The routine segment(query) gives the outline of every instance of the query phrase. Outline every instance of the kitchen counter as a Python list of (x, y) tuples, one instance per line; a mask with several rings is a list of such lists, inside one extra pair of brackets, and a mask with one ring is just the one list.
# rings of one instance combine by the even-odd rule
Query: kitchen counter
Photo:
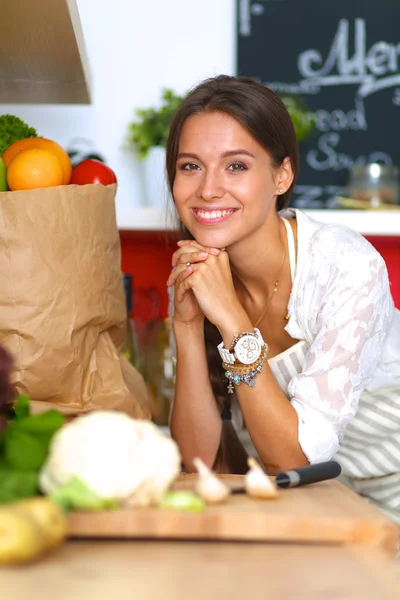
[(352, 547), (256, 543), (136, 541), (70, 541), (59, 550), (36, 564), (19, 568), (0, 570), (0, 586), (12, 600), (57, 598), (57, 600), (119, 600), (123, 599), (148, 600), (204, 600), (217, 598), (233, 600), (267, 600), (398, 600), (400, 596), (400, 568), (376, 551)]
[[(234, 600), (302, 600), (400, 600), (400, 565), (394, 561), (398, 530), (380, 511), (336, 481), (332, 480), (284, 491), (274, 500), (257, 501), (236, 493), (223, 505), (208, 507), (204, 513), (187, 513), (150, 508), (72, 514), (70, 524), (73, 537), (57, 550), (44, 557), (34, 564), (0, 569), (0, 587), (13, 600), (39, 599), (76, 600), (159, 600), (211, 600), (215, 598)], [(193, 474), (182, 474), (174, 484), (173, 489), (193, 489)], [(241, 475), (220, 476), (232, 487), (243, 484)]]

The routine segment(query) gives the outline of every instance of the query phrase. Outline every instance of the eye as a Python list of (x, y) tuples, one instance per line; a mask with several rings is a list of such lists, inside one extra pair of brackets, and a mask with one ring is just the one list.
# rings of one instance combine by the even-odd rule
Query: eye
[(177, 167), (179, 168), (177, 169), (184, 171), (188, 171), (197, 170), (200, 168), (196, 163), (190, 162), (185, 162), (187, 163), (183, 163)]
[(235, 172), (244, 171), (248, 169), (248, 167), (243, 163), (239, 161), (235, 161), (229, 165), (228, 170)]

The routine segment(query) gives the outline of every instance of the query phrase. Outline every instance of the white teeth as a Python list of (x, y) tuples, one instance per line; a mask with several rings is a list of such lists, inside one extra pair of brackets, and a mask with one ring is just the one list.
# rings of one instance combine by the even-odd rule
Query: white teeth
[(233, 210), (219, 210), (207, 211), (197, 210), (196, 213), (203, 219), (207, 219), (211, 220), (212, 219), (220, 218), (233, 213)]

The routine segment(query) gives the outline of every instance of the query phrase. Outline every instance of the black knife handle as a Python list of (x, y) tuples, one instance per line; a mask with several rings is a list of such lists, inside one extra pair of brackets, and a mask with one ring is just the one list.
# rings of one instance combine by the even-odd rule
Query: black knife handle
[(324, 462), (318, 463), (283, 472), (278, 474), (275, 481), (276, 485), (281, 488), (296, 487), (335, 478), (339, 476), (341, 472), (341, 465), (335, 461), (331, 460)]

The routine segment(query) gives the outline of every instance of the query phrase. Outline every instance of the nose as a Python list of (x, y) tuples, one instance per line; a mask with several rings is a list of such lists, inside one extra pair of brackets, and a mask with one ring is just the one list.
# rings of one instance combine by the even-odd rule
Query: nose
[(205, 200), (210, 201), (216, 198), (222, 198), (225, 192), (223, 181), (223, 175), (216, 170), (210, 169), (205, 171), (201, 179), (197, 192), (197, 196)]

